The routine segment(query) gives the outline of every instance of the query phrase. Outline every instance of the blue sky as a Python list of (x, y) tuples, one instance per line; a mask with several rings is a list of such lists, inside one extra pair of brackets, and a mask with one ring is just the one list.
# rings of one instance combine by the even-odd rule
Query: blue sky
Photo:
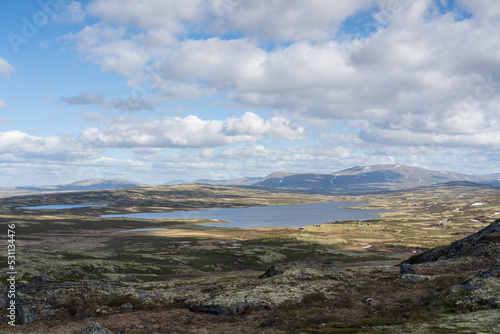
[(388, 0), (312, 1), (246, 0), (134, 1), (102, 0), (81, 1), (61, 0), (1, 1), (0, 10), (0, 186), (15, 186), (61, 184), (89, 178), (124, 178), (148, 184), (160, 184), (172, 180), (227, 179), (245, 176), (264, 176), (274, 171), (330, 173), (357, 165), (386, 164), (407, 164), (425, 168), (482, 174), (498, 172), (500, 156), (500, 3), (492, 0), (426, 0), (404, 1)]

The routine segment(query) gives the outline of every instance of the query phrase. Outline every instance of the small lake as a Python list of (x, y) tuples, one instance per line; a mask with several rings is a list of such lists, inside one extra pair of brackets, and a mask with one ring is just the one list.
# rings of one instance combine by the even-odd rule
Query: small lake
[(296, 205), (262, 206), (260, 207), (207, 209), (194, 211), (182, 211), (151, 213), (140, 213), (116, 215), (102, 215), (101, 218), (114, 218), (119, 217), (145, 219), (211, 219), (229, 221), (228, 223), (208, 223), (202, 225), (213, 227), (230, 227), (245, 228), (268, 227), (300, 227), (308, 225), (347, 220), (364, 220), (373, 219), (379, 216), (375, 213), (387, 212), (392, 210), (374, 209), (349, 209), (344, 207), (357, 206), (368, 206), (371, 204), (360, 202), (329, 202), (325, 203), (319, 203)]
[(117, 232), (136, 232), (149, 231), (153, 231), (162, 230), (165, 228), (140, 228), (142, 229), (138, 229), (122, 230)]
[(24, 207), (20, 207), (20, 209), (39, 210), (45, 209), (49, 210), (58, 209), (68, 209), (77, 208), (90, 207), (103, 206), (107, 206), (107, 204), (87, 203), (83, 203), (85, 204), (81, 204), (61, 205), (50, 205), (38, 206)]

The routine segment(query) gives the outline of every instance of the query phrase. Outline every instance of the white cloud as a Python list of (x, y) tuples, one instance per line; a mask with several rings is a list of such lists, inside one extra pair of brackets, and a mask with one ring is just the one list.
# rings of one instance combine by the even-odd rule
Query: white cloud
[[(256, 40), (245, 38), (234, 40), (224, 40), (217, 38), (183, 41), (165, 57), (159, 71), (163, 79), (170, 82), (168, 95), (173, 85), (193, 87), (200, 84), (222, 91), (230, 91), (243, 106), (283, 109), (293, 113), (326, 119), (353, 118), (371, 119), (372, 114), (369, 110), (385, 110), (385, 117), (410, 112), (418, 116), (425, 114), (434, 114), (453, 109), (457, 103), (475, 97), (476, 91), (489, 93), (493, 87), (481, 85), (492, 76), (493, 85), (497, 85), (497, 75), (499, 66), (498, 40), (485, 31), (493, 32), (497, 29), (489, 26), (483, 33), (477, 26), (482, 22), (457, 21), (451, 16), (425, 18), (427, 1), (393, 10), (392, 25), (365, 39), (361, 48), (353, 48), (350, 41), (296, 42), (284, 47), (268, 50), (263, 49)], [(469, 53), (470, 49), (482, 50), (486, 52)]]
[(264, 120), (254, 113), (248, 112), (239, 118), (235, 117), (229, 118), (223, 121), (217, 120), (203, 120), (193, 115), (184, 118), (174, 117), (169, 117), (161, 119), (139, 119), (131, 117), (114, 118), (112, 124), (102, 130), (96, 127), (86, 128), (81, 135), (81, 141), (100, 147), (144, 148), (196, 148), (225, 146), (241, 142), (255, 142), (260, 140), (264, 137), (277, 138), (283, 138), (291, 140), (304, 139), (304, 128), (293, 124), (282, 116), (274, 116), (269, 120)]
[[(131, 101), (140, 102), (136, 110), (149, 110), (165, 101), (201, 100), (231, 105), (254, 112), (223, 120), (203, 120), (196, 116), (145, 120), (129, 118), (116, 119), (104, 128), (92, 127), (82, 132), (82, 140), (102, 147), (122, 147), (146, 155), (165, 147), (197, 149), (234, 145), (223, 151), (205, 151), (205, 158), (216, 164), (222, 159), (233, 161), (254, 155), (276, 167), (291, 167), (293, 162), (315, 169), (314, 161), (342, 164), (378, 163), (409, 159), (407, 155), (419, 156), (419, 152), (432, 151), (434, 157), (447, 155), (453, 148), (479, 158), (481, 151), (490, 152), (498, 148), (500, 93), (500, 6), (494, 1), (457, 0), (454, 8), (442, 9), (432, 0), (405, 2), (390, 0), (362, 1), (278, 1), (213, 0), (121, 2), (117, 0), (95, 0), (81, 10), (86, 17), (92, 17), (92, 24), (68, 37), (86, 60), (99, 66), (103, 71), (116, 72), (126, 76), (128, 87), (145, 91), (140, 100), (81, 95), (66, 98), (67, 104), (93, 103), (126, 110)], [(321, 150), (303, 147), (286, 150), (263, 145), (262, 139), (282, 138), (290, 140), (305, 138), (303, 122), (317, 126), (314, 134), (323, 145)], [(346, 19), (362, 10), (372, 10), (372, 19), (356, 29), (342, 26)], [(209, 166), (198, 157), (184, 163), (192, 168)], [(277, 110), (288, 116), (275, 116), (267, 120), (257, 114)], [(234, 146), (242, 143), (254, 144), (238, 153)], [(153, 87), (143, 84), (153, 79)], [(327, 141), (333, 149), (326, 148)]]
[[(221, 31), (235, 31), (243, 30), (247, 35), (265, 40), (271, 40), (300, 41), (304, 40), (321, 41), (327, 40), (336, 34), (340, 24), (344, 19), (360, 10), (368, 10), (372, 5), (372, 1), (366, 0), (343, 1), (313, 0), (305, 2), (300, 0), (280, 1), (256, 0), (258, 1), (233, 1), (235, 6), (222, 6), (214, 8), (222, 8), (217, 13), (220, 19), (214, 22), (214, 29)], [(213, 2), (216, 6), (222, 0)]]
[(40, 158), (52, 160), (64, 160), (74, 147), (71, 142), (56, 136), (45, 137), (33, 136), (23, 132), (15, 130), (12, 131), (0, 132), (0, 154), (15, 157), (22, 159), (36, 159)]
[(103, 22), (132, 27), (137, 28), (148, 29), (162, 27), (177, 33), (182, 32), (185, 26), (186, 22), (196, 22), (201, 19), (207, 14), (203, 11), (205, 7), (202, 0), (186, 0), (181, 2), (173, 0), (163, 0), (135, 1), (125, 2), (117, 0), (100, 0), (90, 3), (86, 9), (88, 14), (100, 18)]
[(151, 57), (148, 49), (132, 40), (125, 38), (126, 30), (123, 26), (116, 28), (98, 23), (92, 26), (87, 26), (79, 32), (75, 34), (68, 34), (66, 37), (67, 41), (76, 41), (76, 49), (83, 54), (86, 60), (100, 66), (103, 71), (108, 72), (116, 72), (128, 76), (144, 68)]
[(0, 99), (0, 109), (7, 108), (7, 104), (3, 101), (5, 100)]
[(1, 57), (0, 58), (0, 78), (8, 79), (14, 72), (15, 74), (15, 70), (9, 62), (5, 59)]
[(82, 7), (82, 3), (78, 1), (71, 1), (67, 3), (60, 2), (58, 5), (58, 13), (52, 16), (52, 21), (59, 23), (71, 22), (69, 23), (79, 23), (83, 22), (86, 17), (86, 14)]
[(244, 31), (246, 35), (266, 40), (325, 40), (336, 34), (338, 27), (343, 20), (357, 11), (370, 9), (373, 5), (372, 0), (355, 0), (346, 2), (322, 0), (313, 0), (306, 3), (299, 0), (282, 1), (276, 0), (267, 1), (261, 0), (252, 1), (242, 0), (189, 0), (183, 1), (167, 0), (131, 1), (126, 3), (116, 0), (99, 0), (91, 2), (82, 12), (81, 6), (73, 2), (62, 15), (72, 19), (76, 15), (79, 19), (85, 15), (97, 17), (102, 23), (146, 30), (162, 29), (176, 35), (186, 33), (194, 26), (202, 25), (207, 32), (220, 33), (239, 31)]
[[(213, 149), (205, 149), (201, 151), (191, 151), (165, 155), (160, 154), (150, 158), (155, 161), (152, 166), (159, 173), (166, 170), (175, 175), (169, 175), (169, 179), (189, 176), (188, 180), (192, 180), (204, 178), (217, 179), (231, 179), (246, 176), (261, 177), (278, 170), (293, 172), (318, 172), (329, 173), (350, 167), (357, 163), (361, 162), (362, 156), (345, 147), (335, 145), (329, 146), (325, 145), (317, 146), (283, 147), (279, 146), (273, 147), (261, 145), (251, 145), (247, 146), (235, 145), (229, 148)], [(370, 162), (382, 162), (374, 159)]]

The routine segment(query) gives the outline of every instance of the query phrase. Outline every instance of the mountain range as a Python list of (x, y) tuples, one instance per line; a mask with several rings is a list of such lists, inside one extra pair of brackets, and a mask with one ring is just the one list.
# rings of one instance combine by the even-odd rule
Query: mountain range
[[(328, 174), (320, 173), (301, 173), (275, 172), (264, 177), (244, 177), (227, 180), (209, 180), (205, 179), (197, 180), (190, 183), (231, 186), (247, 186), (331, 193), (335, 194), (342, 193), (365, 193), (377, 191), (390, 191), (442, 184), (458, 181), (479, 184), (485, 184), (493, 186), (500, 186), (500, 173), (483, 175), (471, 175), (450, 171), (438, 171), (403, 165), (373, 165), (371, 166), (358, 166)], [(67, 184), (37, 187), (0, 188), (0, 197), (50, 192), (73, 191), (90, 191), (141, 186), (145, 185), (124, 179), (88, 179)], [(176, 180), (165, 184), (182, 184), (187, 182)]]
[(438, 171), (403, 165), (374, 165), (370, 166), (358, 166), (329, 174), (313, 173), (298, 173), (276, 172), (262, 178), (243, 178), (219, 181), (201, 180), (195, 182), (216, 185), (240, 185), (295, 190), (305, 190), (336, 193), (352, 193), (399, 190), (461, 181), (492, 185), (500, 185), (500, 174), (476, 175), (471, 175), (450, 171)]

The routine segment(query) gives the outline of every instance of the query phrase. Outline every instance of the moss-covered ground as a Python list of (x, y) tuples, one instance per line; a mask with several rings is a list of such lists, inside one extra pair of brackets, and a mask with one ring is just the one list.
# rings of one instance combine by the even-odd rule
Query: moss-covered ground
[[(248, 310), (237, 316), (220, 315), (204, 319), (205, 328), (211, 328), (210, 333), (228, 332), (228, 323), (249, 333), (368, 333), (381, 330), (397, 333), (468, 333), (480, 328), (482, 332), (493, 313), (487, 308), (465, 314), (455, 312), (465, 309), (456, 303), (446, 304), (445, 294), (472, 272), (452, 274), (439, 273), (423, 282), (401, 282), (396, 264), (422, 250), (446, 244), (478, 231), (500, 216), (500, 189), (467, 186), (419, 188), (413, 190), (355, 196), (334, 196), (237, 187), (221, 187), (201, 185), (181, 185), (177, 186), (143, 187), (101, 191), (11, 197), (0, 200), (0, 231), (6, 242), (7, 224), (15, 224), (17, 284), (33, 283), (41, 276), (60, 282), (113, 282), (127, 286), (113, 297), (96, 294), (96, 300), (77, 309), (38, 321), (38, 328), (64, 328), (63, 322), (78, 323), (89, 317), (101, 317), (104, 322), (125, 312), (141, 312), (145, 309), (167, 308), (203, 316), (193, 311), (233, 310), (245, 304)], [(371, 208), (395, 210), (382, 213), (379, 218), (367, 221), (328, 222), (319, 226), (307, 226), (305, 230), (283, 227), (275, 228), (235, 229), (206, 227), (199, 224), (207, 221), (184, 220), (113, 218), (98, 218), (105, 214), (183, 210), (214, 207), (236, 207), (314, 203), (326, 201), (358, 201), (371, 203)], [(258, 279), (272, 264), (292, 261), (333, 263), (345, 273), (342, 279), (335, 279), (316, 273)], [(28, 210), (19, 208), (26, 206), (82, 203), (100, 203), (108, 206), (59, 210)], [(122, 309), (117, 305), (127, 298), (137, 306), (134, 311)], [(130, 326), (128, 332), (153, 333), (155, 328)], [(7, 272), (7, 255), (5, 251), (0, 257), (1, 272)], [(120, 232), (138, 228), (164, 228), (156, 231)], [(35, 323), (16, 327), (16, 331), (36, 329)], [(364, 297), (374, 298), (378, 303), (372, 306), (363, 304)], [(146, 299), (138, 291), (144, 291), (157, 297)], [(1, 322), (0, 331), (7, 328)]]

